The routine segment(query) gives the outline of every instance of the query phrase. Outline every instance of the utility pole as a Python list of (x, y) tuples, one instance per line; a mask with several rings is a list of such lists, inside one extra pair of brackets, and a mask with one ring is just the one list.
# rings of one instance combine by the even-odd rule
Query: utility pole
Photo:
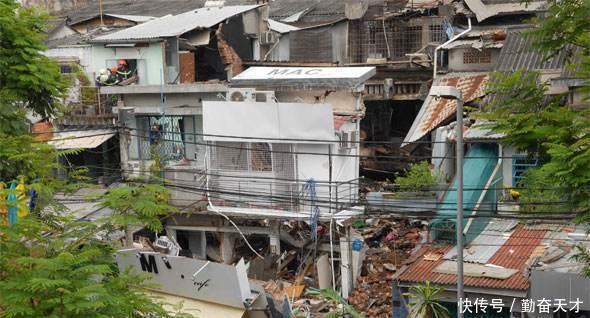
[[(457, 274), (458, 278), (457, 283), (457, 292), (458, 302), (461, 302), (464, 298), (464, 281), (463, 258), (463, 187), (464, 189), (463, 180), (464, 143), (463, 140), (463, 102), (461, 96), (461, 92), (459, 92), (459, 96), (456, 100), (457, 105), (456, 116), (456, 164), (457, 192), (457, 223), (456, 227), (457, 243)], [(460, 318), (464, 317), (460, 306), (458, 306), (458, 317)]]
[[(463, 257), (463, 172), (464, 151), (463, 130), (463, 107), (462, 92), (455, 87), (451, 86), (433, 86), (430, 91), (429, 95), (438, 98), (446, 98), (456, 100), (457, 105), (456, 110), (456, 159), (457, 199), (456, 232), (457, 266), (457, 301), (459, 306), (464, 297), (464, 280)], [(463, 318), (463, 313), (458, 305), (458, 313), (457, 317)]]
[(103, 17), (103, 4), (102, 0), (99, 0), (99, 8), (100, 22), (101, 26), (104, 26)]

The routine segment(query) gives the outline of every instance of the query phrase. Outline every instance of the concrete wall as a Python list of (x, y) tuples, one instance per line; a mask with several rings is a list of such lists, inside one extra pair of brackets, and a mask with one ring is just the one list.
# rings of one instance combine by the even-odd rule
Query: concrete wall
[(457, 72), (462, 71), (487, 71), (492, 70), (495, 62), (496, 62), (500, 52), (500, 49), (486, 49), (491, 51), (491, 63), (469, 64), (465, 64), (463, 58), (464, 53), (474, 49), (470, 48), (457, 48), (449, 50), (448, 55), (449, 56), (448, 67), (449, 71), (453, 71)]
[(79, 59), (79, 63), (87, 74), (90, 80), (93, 82), (94, 63), (92, 50), (92, 46), (88, 45), (75, 45), (77, 46), (65, 47), (61, 47), (50, 49), (44, 52), (45, 55), (52, 58), (67, 58), (74, 57)]
[[(284, 34), (280, 35), (279, 41), (276, 45), (272, 50), (267, 60), (274, 61), (289, 61), (290, 56), (289, 52), (290, 50), (290, 46), (289, 33)], [(263, 59), (265, 56), (260, 57)]]
[[(102, 44), (95, 44), (92, 48), (92, 64), (90, 68), (90, 72), (97, 73), (100, 69), (115, 66), (118, 59), (138, 59), (138, 70), (140, 77), (140, 84), (145, 85), (157, 85), (161, 84), (161, 72), (166, 72), (164, 65), (165, 65), (163, 44), (159, 42), (155, 42), (146, 47), (120, 48), (107, 48)], [(141, 71), (139, 68), (144, 68)]]
[(355, 96), (349, 91), (334, 91), (328, 92), (324, 90), (310, 90), (306, 91), (279, 91), (274, 94), (280, 102), (312, 103), (326, 103), (332, 105), (334, 113), (351, 114), (356, 114), (364, 111), (364, 105), (360, 96)]

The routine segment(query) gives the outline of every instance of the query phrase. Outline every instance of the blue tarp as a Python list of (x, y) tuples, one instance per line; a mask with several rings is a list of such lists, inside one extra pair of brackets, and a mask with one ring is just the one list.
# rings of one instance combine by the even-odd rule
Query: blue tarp
[[(482, 192), (493, 172), (498, 160), (498, 149), (496, 144), (474, 144), (466, 153), (463, 167), (464, 177), (464, 202), (463, 206), (465, 219), (463, 225), (465, 226)], [(456, 222), (457, 198), (457, 180), (455, 180), (452, 185), (446, 193), (443, 200), (438, 207), (436, 215), (431, 224), (433, 239), (439, 239), (454, 240), (456, 235), (454, 230)], [(467, 243), (481, 233), (486, 226), (489, 220), (489, 218), (475, 217), (465, 237), (465, 243)], [(485, 199), (488, 200), (478, 211), (478, 215), (489, 215), (495, 212), (494, 206), (491, 201), (494, 200), (493, 196), (486, 194)], [(490, 195), (494, 191), (488, 191)]]

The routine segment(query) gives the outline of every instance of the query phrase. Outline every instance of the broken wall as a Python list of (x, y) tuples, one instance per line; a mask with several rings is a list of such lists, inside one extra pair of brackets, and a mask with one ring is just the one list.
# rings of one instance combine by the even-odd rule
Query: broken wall
[(289, 32), (289, 60), (299, 62), (316, 62), (329, 63), (336, 62), (343, 63), (347, 61), (347, 46), (348, 22), (342, 22), (331, 25)]

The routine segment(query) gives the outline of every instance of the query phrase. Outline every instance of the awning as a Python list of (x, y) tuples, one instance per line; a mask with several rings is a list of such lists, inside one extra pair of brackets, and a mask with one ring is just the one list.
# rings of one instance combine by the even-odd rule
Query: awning
[[(455, 100), (443, 98), (439, 98), (428, 95), (425, 100), (407, 135), (404, 140), (402, 146), (417, 141), (455, 115), (457, 105)], [(462, 93), (464, 103), (470, 102), (485, 95), (485, 86), (488, 81), (489, 77), (487, 73), (475, 73), (452, 73), (435, 79), (432, 86), (452, 86), (458, 88)]]
[(256, 87), (277, 88), (308, 89), (321, 88), (344, 89), (357, 88), (377, 73), (375, 67), (325, 67), (321, 68), (305, 67), (251, 67), (231, 79), (231, 85), (235, 87)]
[(246, 310), (218, 304), (172, 295), (153, 291), (148, 292), (169, 304), (163, 307), (171, 313), (176, 313), (179, 305), (183, 313), (191, 314), (196, 317), (213, 317), (236, 318), (242, 318)]
[(336, 142), (333, 114), (331, 105), (325, 104), (286, 103), (238, 102), (225, 102), (203, 101), (203, 131), (205, 135), (204, 140), (211, 141), (248, 142), (255, 140), (267, 141), (274, 143), (325, 143)]
[(72, 131), (63, 131), (54, 133), (53, 138), (47, 142), (59, 150), (68, 149), (91, 149), (99, 146), (111, 138), (116, 134), (116, 131), (112, 129), (94, 129), (96, 130)]

